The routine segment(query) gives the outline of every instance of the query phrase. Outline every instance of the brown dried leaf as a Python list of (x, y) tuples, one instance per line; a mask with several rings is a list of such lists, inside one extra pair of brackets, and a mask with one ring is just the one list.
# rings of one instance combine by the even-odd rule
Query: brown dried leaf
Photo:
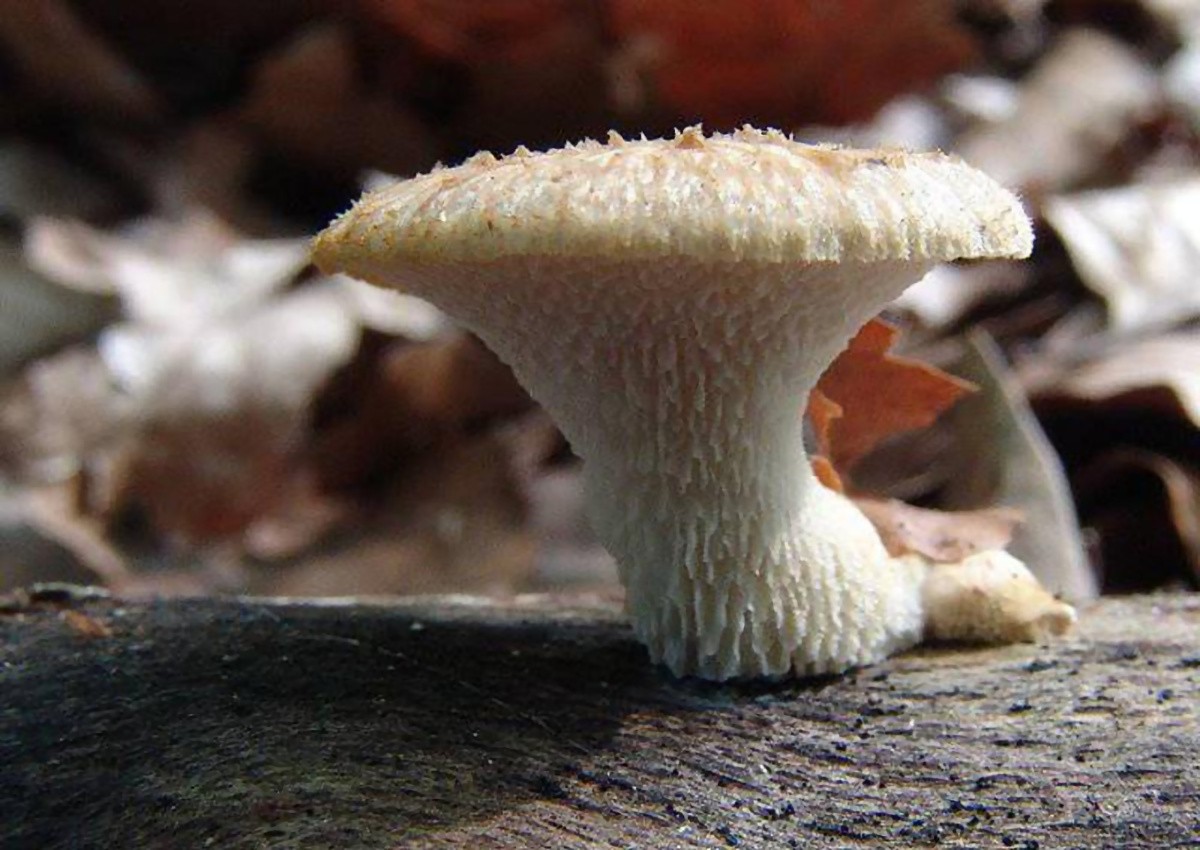
[(645, 73), (652, 81), (659, 101), (675, 114), (727, 127), (747, 120), (791, 127), (800, 122), (845, 123), (864, 119), (897, 94), (923, 86), (964, 64), (973, 55), (974, 43), (944, 3), (922, 1), (899, 4), (880, 0), (850, 0), (836, 4), (807, 4), (781, 0), (715, 0), (702, 4), (680, 0), (616, 0), (608, 4), (610, 26), (618, 41), (655, 47), (638, 51), (652, 64)]
[(1146, 183), (1047, 199), (1044, 210), (1046, 219), (1058, 232), (1082, 281), (1107, 303), (1110, 326), (1122, 333), (1178, 323), (1200, 314), (1200, 173), (1191, 172), (1189, 178), (1156, 184)]
[(1200, 429), (1200, 331), (1182, 331), (1123, 345), (1117, 345), (1100, 355), (1077, 366), (1058, 369), (1046, 368), (1031, 390), (1040, 404), (1076, 403), (1130, 410), (1161, 411), (1173, 416), (1182, 416)]
[(474, 422), (515, 414), (530, 407), (531, 401), (507, 368), (474, 337), (460, 333), (450, 338), (411, 345), (394, 345), (386, 351), (358, 397), (347, 400), (352, 409), (322, 430), (316, 441), (316, 453), (322, 481), (336, 489), (350, 488), (394, 466), (397, 461), (461, 431)]
[(1007, 508), (996, 508), (971, 511), (942, 511), (920, 508), (895, 500), (857, 498), (853, 501), (875, 526), (889, 553), (895, 557), (916, 553), (933, 562), (957, 563), (978, 552), (1003, 549), (1008, 546), (1015, 530), (1022, 521), (1021, 511)]
[(354, 354), (359, 334), (357, 322), (337, 287), (312, 285), (271, 301), (248, 314), (197, 327), (185, 336), (148, 334), (128, 337), (126, 354), (137, 363), (157, 363), (139, 398), (141, 407), (136, 440), (126, 456), (125, 497), (144, 506), (160, 530), (190, 541), (210, 540), (238, 532), (281, 498), (305, 422), (303, 417), (318, 389), (332, 373)]
[(379, 91), (370, 91), (360, 78), (353, 46), (346, 32), (338, 26), (324, 25), (308, 30), (257, 66), (246, 100), (236, 111), (237, 119), (275, 149), (328, 170), (355, 176), (367, 166), (408, 175), (431, 167), (439, 157), (438, 145), (427, 128), (414, 114)]
[[(819, 438), (824, 434), (823, 449), (839, 473), (844, 473), (882, 441), (893, 435), (927, 426), (973, 387), (970, 383), (947, 374), (927, 364), (887, 353), (898, 334), (897, 329), (877, 319), (866, 324), (820, 379), (815, 392), (822, 397), (815, 402), (809, 400), (810, 417)], [(841, 408), (841, 416), (833, 416), (829, 401)]]
[[(111, 442), (85, 438), (86, 431), (68, 428), (61, 451), (67, 461), (90, 465), (101, 455), (117, 466), (114, 506), (141, 505), (161, 533), (195, 543), (238, 533), (282, 496), (302, 434), (309, 403), (326, 378), (353, 355), (359, 339), (360, 308), (341, 282), (319, 280), (277, 296), (305, 265), (308, 253), (304, 240), (245, 240), (211, 216), (197, 212), (178, 223), (150, 220), (119, 236), (98, 232), (79, 224), (42, 221), (31, 228), (26, 245), (31, 261), (59, 280), (79, 288), (119, 293), (130, 321), (106, 329), (98, 340), (103, 374), (90, 388), (92, 417), (111, 424)], [(89, 422), (88, 411), (53, 383), (34, 398), (33, 414), (23, 417), (25, 441), (36, 444), (41, 428), (53, 434), (78, 420)], [(112, 406), (121, 416), (99, 417)]]
[(367, 15), (416, 47), (427, 56), (446, 62), (466, 64), (481, 60), (498, 60), (514, 63), (526, 63), (529, 55), (538, 53), (537, 44), (561, 25), (563, 18), (573, 14), (572, 4), (563, 0), (492, 0), (486, 4), (470, 0), (367, 0), (362, 5)]
[(1105, 158), (1143, 116), (1153, 109), (1159, 94), (1155, 71), (1127, 45), (1097, 31), (1077, 29), (1062, 35), (1025, 80), (1016, 110), (1005, 120), (975, 127), (960, 139), (957, 152), (1003, 184), (1028, 190), (1048, 191), (1077, 184), (1098, 171)]
[(257, 578), (250, 590), (259, 594), (311, 596), (453, 592), (510, 593), (524, 585), (532, 574), (534, 542), (528, 527), (526, 507), (509, 461), (507, 448), (494, 435), (486, 434), (461, 440), (449, 440), (415, 458), (375, 505), (362, 513), (357, 527), (348, 529), (290, 567), (274, 567)]

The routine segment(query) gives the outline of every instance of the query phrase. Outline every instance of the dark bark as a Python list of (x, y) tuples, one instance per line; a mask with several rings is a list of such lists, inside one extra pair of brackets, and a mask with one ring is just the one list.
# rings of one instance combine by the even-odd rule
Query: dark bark
[(844, 677), (775, 686), (722, 686), (672, 681), (651, 667), (610, 604), (560, 600), (489, 606), (439, 602), (381, 607), (205, 601), (148, 604), (107, 601), (13, 604), (0, 620), (0, 847), (260, 848), (494, 847), (498, 848), (879, 846), (1018, 847), (1200, 847), (1200, 596), (1164, 596), (1103, 602), (1087, 612), (1074, 636), (1048, 646), (920, 650)]

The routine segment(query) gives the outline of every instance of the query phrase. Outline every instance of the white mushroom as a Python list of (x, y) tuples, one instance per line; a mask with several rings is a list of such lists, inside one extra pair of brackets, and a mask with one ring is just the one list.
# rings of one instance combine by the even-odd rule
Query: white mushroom
[(818, 484), (806, 458), (799, 408), (823, 371), (861, 325), (938, 262), (962, 258), (1023, 257), (1031, 250), (1032, 232), (1017, 200), (987, 177), (951, 156), (810, 146), (750, 129), (707, 137), (692, 128), (669, 140), (588, 142), (541, 154), (521, 150), (501, 160), (486, 154), (368, 195), (318, 237), (313, 254), (318, 265), (426, 298), (473, 330), (508, 363), (525, 386), (550, 411), (585, 464), (586, 497), (594, 528), (619, 563), (633, 626), (652, 656), (675, 673), (717, 679), (834, 672), (874, 661), (920, 640), (928, 618), (921, 588), (931, 566), (915, 559), (890, 559), (872, 526), (850, 501)]

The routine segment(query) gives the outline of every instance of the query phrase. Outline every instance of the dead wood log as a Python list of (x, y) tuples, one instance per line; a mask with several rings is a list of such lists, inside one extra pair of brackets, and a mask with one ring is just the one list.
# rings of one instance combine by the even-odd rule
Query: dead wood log
[(923, 649), (847, 676), (786, 685), (724, 686), (672, 681), (650, 666), (611, 602), (558, 598), (486, 604), (437, 600), (397, 605), (271, 603), (251, 600), (136, 603), (34, 599), (8, 605), (0, 623), (0, 845), (8, 848), (356, 848), (413, 847), (530, 848), (653, 847), (1196, 847), (1200, 841), (1200, 595), (1105, 600), (1086, 612), (1075, 635), (1052, 645), (978, 649)]

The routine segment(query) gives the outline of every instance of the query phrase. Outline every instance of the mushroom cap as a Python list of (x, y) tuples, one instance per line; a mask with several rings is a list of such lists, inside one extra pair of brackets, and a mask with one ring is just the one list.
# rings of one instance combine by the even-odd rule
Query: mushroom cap
[(626, 141), (613, 133), (606, 144), (590, 141), (538, 154), (522, 149), (500, 159), (484, 152), (453, 168), (439, 169), (367, 195), (318, 237), (313, 256), (319, 267), (372, 277), (382, 268), (483, 262), (512, 257), (650, 259), (685, 256), (699, 261), (808, 262), (940, 261), (1028, 256), (1033, 232), (1017, 198), (984, 174), (949, 154), (857, 149), (799, 143), (778, 132), (749, 129), (707, 136), (691, 127), (671, 139)]

